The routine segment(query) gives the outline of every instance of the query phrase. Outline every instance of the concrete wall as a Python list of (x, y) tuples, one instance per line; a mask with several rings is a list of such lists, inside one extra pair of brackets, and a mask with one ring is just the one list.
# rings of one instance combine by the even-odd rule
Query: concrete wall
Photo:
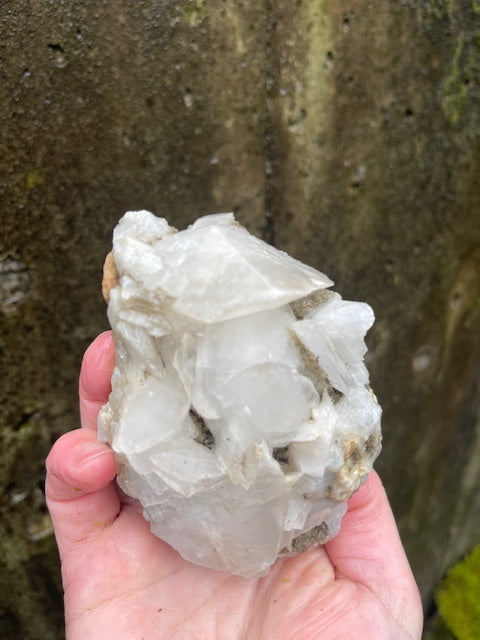
[(384, 450), (377, 466), (386, 484), (427, 608), (435, 585), (447, 567), (479, 541), (480, 500), (479, 345), (479, 277), (480, 5), (478, 1), (312, 0), (247, 2), (236, 0), (106, 0), (99, 2), (52, 0), (18, 0), (0, 3), (0, 489), (0, 636), (7, 638), (61, 638), (61, 592), (55, 548), (43, 500), (43, 459), (52, 441), (63, 431), (77, 426), (76, 385), (81, 356), (89, 341), (107, 325), (100, 293), (101, 268), (114, 224), (127, 208), (148, 208), (181, 228), (202, 213), (231, 210), (251, 231), (330, 275), (343, 297), (369, 301), (378, 319), (369, 336), (369, 365), (373, 385), (384, 408)]

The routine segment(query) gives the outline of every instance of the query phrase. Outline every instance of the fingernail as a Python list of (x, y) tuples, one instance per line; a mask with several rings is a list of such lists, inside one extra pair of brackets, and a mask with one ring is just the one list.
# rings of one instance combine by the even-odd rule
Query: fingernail
[(91, 442), (86, 442), (80, 445), (75, 452), (74, 459), (75, 457), (75, 463), (82, 465), (82, 466), (90, 464), (95, 461), (104, 457), (113, 455), (111, 448), (107, 445), (99, 441), (95, 441)]

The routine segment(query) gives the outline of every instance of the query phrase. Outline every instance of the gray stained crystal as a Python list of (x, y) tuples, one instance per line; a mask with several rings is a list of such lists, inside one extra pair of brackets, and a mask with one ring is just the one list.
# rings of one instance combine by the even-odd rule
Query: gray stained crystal
[(127, 212), (114, 230), (108, 311), (116, 346), (116, 362), (109, 401), (99, 413), (99, 436), (113, 447), (118, 465), (118, 484), (127, 494), (139, 500), (153, 532), (194, 563), (248, 577), (264, 575), (279, 555), (300, 553), (337, 535), (347, 500), (364, 481), (381, 448), (380, 408), (368, 384), (368, 373), (363, 360), (366, 351), (364, 337), (374, 320), (373, 310), (365, 303), (346, 301), (328, 289), (333, 283), (323, 274), (250, 235), (229, 213), (202, 217), (181, 233), (147, 211)]

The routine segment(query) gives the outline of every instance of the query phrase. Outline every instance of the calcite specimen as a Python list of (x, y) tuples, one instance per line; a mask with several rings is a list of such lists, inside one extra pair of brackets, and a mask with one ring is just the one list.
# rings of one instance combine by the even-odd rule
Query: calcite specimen
[(194, 563), (248, 577), (264, 574), (279, 555), (301, 552), (336, 535), (349, 498), (365, 480), (381, 447), (380, 408), (368, 384), (368, 373), (363, 361), (366, 350), (363, 338), (375, 319), (368, 304), (346, 301), (328, 289), (333, 283), (324, 275), (250, 235), (229, 213), (202, 217), (181, 233), (147, 211), (127, 212), (114, 230), (113, 251), (107, 262), (104, 294), (109, 295), (108, 314), (116, 343), (116, 362), (109, 401), (99, 413), (99, 435), (113, 447), (118, 465), (118, 484), (127, 494), (139, 500), (153, 532)]

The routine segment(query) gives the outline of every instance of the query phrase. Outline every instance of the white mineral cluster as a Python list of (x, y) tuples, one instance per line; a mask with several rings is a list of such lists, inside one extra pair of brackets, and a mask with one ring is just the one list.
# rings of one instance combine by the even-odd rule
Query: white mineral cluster
[(147, 211), (127, 212), (114, 230), (113, 251), (115, 274), (109, 296), (108, 314), (116, 343), (116, 366), (112, 380), (112, 392), (99, 417), (99, 435), (113, 447), (118, 465), (118, 483), (125, 493), (139, 500), (153, 532), (191, 562), (247, 577), (265, 574), (278, 556), (298, 553), (337, 535), (348, 498), (362, 485), (381, 447), (380, 408), (368, 384), (368, 373), (363, 361), (366, 350), (363, 338), (375, 318), (368, 304), (346, 301), (326, 288), (333, 284), (326, 276), (253, 237), (228, 214), (205, 215), (181, 233)]

